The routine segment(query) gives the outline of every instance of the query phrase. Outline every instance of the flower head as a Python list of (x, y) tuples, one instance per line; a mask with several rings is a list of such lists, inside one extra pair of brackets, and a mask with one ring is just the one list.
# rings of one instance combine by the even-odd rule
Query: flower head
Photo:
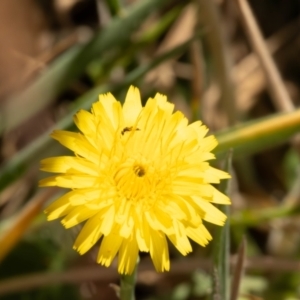
[(74, 244), (74, 248), (81, 254), (86, 252), (101, 238), (101, 242), (97, 262), (108, 267), (118, 252), (118, 272), (126, 274), (132, 273), (136, 263), (139, 251), (149, 252), (157, 271), (170, 270), (167, 237), (184, 256), (192, 250), (189, 238), (204, 247), (211, 239), (211, 236), (203, 224), (203, 220), (222, 226), (227, 218), (211, 203), (230, 204), (229, 198), (210, 185), (230, 177), (227, 173), (211, 167), (207, 161), (213, 159), (214, 155), (210, 152), (218, 143), (213, 136), (204, 137), (209, 130), (198, 121), (190, 124), (180, 111), (173, 113), (174, 105), (168, 102), (166, 96), (159, 94), (147, 101), (143, 108), (138, 88), (130, 87), (123, 106), (110, 93), (99, 96), (99, 101), (93, 104), (91, 112), (80, 110), (73, 119), (80, 132), (54, 131), (51, 136), (73, 152), (75, 156), (64, 156), (45, 159), (41, 161), (41, 170), (59, 174), (40, 181), (40, 186), (58, 186), (72, 190), (52, 203), (45, 211), (49, 220), (63, 217), (62, 222), (65, 227), (69, 228), (86, 221)]

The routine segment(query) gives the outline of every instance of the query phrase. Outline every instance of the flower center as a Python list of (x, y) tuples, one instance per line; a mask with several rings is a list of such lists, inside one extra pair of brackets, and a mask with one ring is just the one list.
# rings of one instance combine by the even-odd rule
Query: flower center
[(133, 167), (134, 173), (137, 175), (135, 176), (142, 177), (146, 174), (145, 168), (141, 165), (134, 165)]
[(148, 199), (151, 195), (155, 187), (153, 169), (151, 173), (151, 167), (148, 162), (138, 159), (128, 158), (127, 160), (118, 166), (114, 176), (114, 180), (120, 196), (125, 198), (136, 203), (144, 199)]
[(172, 179), (175, 171), (169, 165), (165, 165), (161, 162), (155, 165), (155, 163), (137, 154), (127, 157), (121, 162), (115, 164), (113, 174), (113, 179), (114, 185), (120, 198), (121, 199), (125, 199), (133, 205), (137, 205), (146, 210), (150, 209), (160, 199), (162, 194), (166, 194), (170, 192)]

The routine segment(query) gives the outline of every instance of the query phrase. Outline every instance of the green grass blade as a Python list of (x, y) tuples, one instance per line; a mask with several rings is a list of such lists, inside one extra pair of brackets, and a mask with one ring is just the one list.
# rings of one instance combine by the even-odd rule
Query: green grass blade
[[(229, 268), (230, 260), (230, 246), (229, 225), (230, 223), (228, 218), (226, 222), (223, 227), (218, 227), (216, 232), (214, 236), (213, 245), (213, 265), (214, 279), (212, 299), (215, 300), (229, 300), (230, 272)], [(230, 173), (231, 164), (232, 160), (232, 151), (229, 151), (226, 159), (225, 164), (224, 170)], [(228, 194), (229, 184), (229, 180), (223, 180), (219, 186), (219, 190), (224, 194)], [(229, 217), (230, 210), (230, 206), (224, 205), (218, 207), (220, 210)]]
[(300, 131), (300, 108), (290, 113), (280, 113), (270, 116), (245, 123), (242, 125), (232, 127), (222, 132), (215, 133), (215, 135), (219, 143), (218, 147), (216, 149), (215, 153), (220, 156), (222, 154), (226, 153), (230, 148), (234, 148), (234, 157), (250, 155), (258, 152), (262, 150), (270, 148), (280, 144), (288, 140), (292, 136)]

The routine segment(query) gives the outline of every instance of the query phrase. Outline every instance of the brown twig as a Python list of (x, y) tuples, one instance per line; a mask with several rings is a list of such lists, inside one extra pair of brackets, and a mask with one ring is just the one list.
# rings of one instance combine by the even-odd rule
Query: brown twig
[[(259, 94), (266, 86), (266, 82), (264, 74), (260, 67), (260, 66), (256, 53), (251, 53), (244, 58), (232, 68), (232, 75), (236, 88), (237, 113), (245, 113), (253, 106), (257, 98), (255, 96)], [(287, 52), (283, 49), (289, 43), (297, 36), (299, 30), (300, 19), (293, 21), (288, 24), (265, 41), (268, 49), (272, 55), (279, 52), (284, 52), (283, 55)], [(209, 105), (214, 106), (217, 100), (221, 96), (213, 84), (204, 94), (205, 94), (204, 98), (208, 99)], [(185, 79), (190, 79), (192, 73), (186, 66), (185, 71)], [(212, 119), (209, 115), (208, 119)], [(206, 114), (207, 116), (207, 109)]]
[(294, 110), (294, 106), (292, 101), (286, 89), (280, 74), (275, 64), (273, 59), (270, 54), (263, 37), (257, 24), (247, 0), (236, 0), (240, 11), (241, 16), (253, 48), (257, 55), (263, 69), (268, 82), (269, 91), (273, 98), (275, 104), (280, 111), (289, 112)]
[(236, 263), (235, 268), (233, 273), (233, 277), (231, 287), (230, 299), (233, 300), (237, 300), (239, 295), (240, 286), (244, 272), (245, 268), (246, 252), (246, 240), (244, 237), (238, 251)]

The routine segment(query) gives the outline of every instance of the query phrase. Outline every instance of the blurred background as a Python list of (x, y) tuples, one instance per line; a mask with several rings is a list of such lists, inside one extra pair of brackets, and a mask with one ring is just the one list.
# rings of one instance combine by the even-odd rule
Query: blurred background
[[(290, 111), (299, 105), (300, 71), (300, 0), (248, 0), (263, 36), (265, 45), (274, 59), (281, 77), (281, 83), (288, 93), (289, 98), (286, 105), (276, 102), (266, 73), (262, 69), (251, 42), (254, 33), (245, 28), (245, 19), (249, 18), (238, 9), (237, 1), (227, 0), (34, 0), (0, 0), (0, 231), (0, 299), (10, 300), (91, 299), (116, 299), (115, 290), (119, 279), (115, 264), (109, 269), (96, 265), (97, 246), (84, 256), (79, 256), (71, 247), (80, 228), (64, 229), (59, 221), (47, 222), (42, 209), (58, 195), (56, 190), (37, 189), (37, 181), (46, 175), (39, 173), (39, 159), (64, 153), (62, 147), (50, 139), (49, 134), (54, 128), (74, 130), (72, 115), (80, 108), (89, 109), (99, 93), (110, 91), (122, 102), (130, 83), (140, 87), (144, 101), (158, 92), (168, 95), (168, 99), (192, 121), (200, 118), (214, 134), (234, 125), (285, 111)], [(234, 157), (230, 194), (232, 201), (230, 227), (231, 267), (236, 267), (237, 256), (241, 258), (244, 273), (238, 299), (300, 300), (300, 232), (299, 205), (300, 198), (299, 143), (296, 137), (278, 145)], [(148, 256), (142, 254), (136, 291), (137, 299), (161, 299), (180, 300), (211, 299), (213, 280), (211, 265), (212, 244), (204, 249), (194, 245), (194, 252), (184, 258), (171, 247), (171, 272), (162, 274), (156, 274)], [(239, 248), (244, 236), (247, 241), (247, 251), (244, 244)]]

